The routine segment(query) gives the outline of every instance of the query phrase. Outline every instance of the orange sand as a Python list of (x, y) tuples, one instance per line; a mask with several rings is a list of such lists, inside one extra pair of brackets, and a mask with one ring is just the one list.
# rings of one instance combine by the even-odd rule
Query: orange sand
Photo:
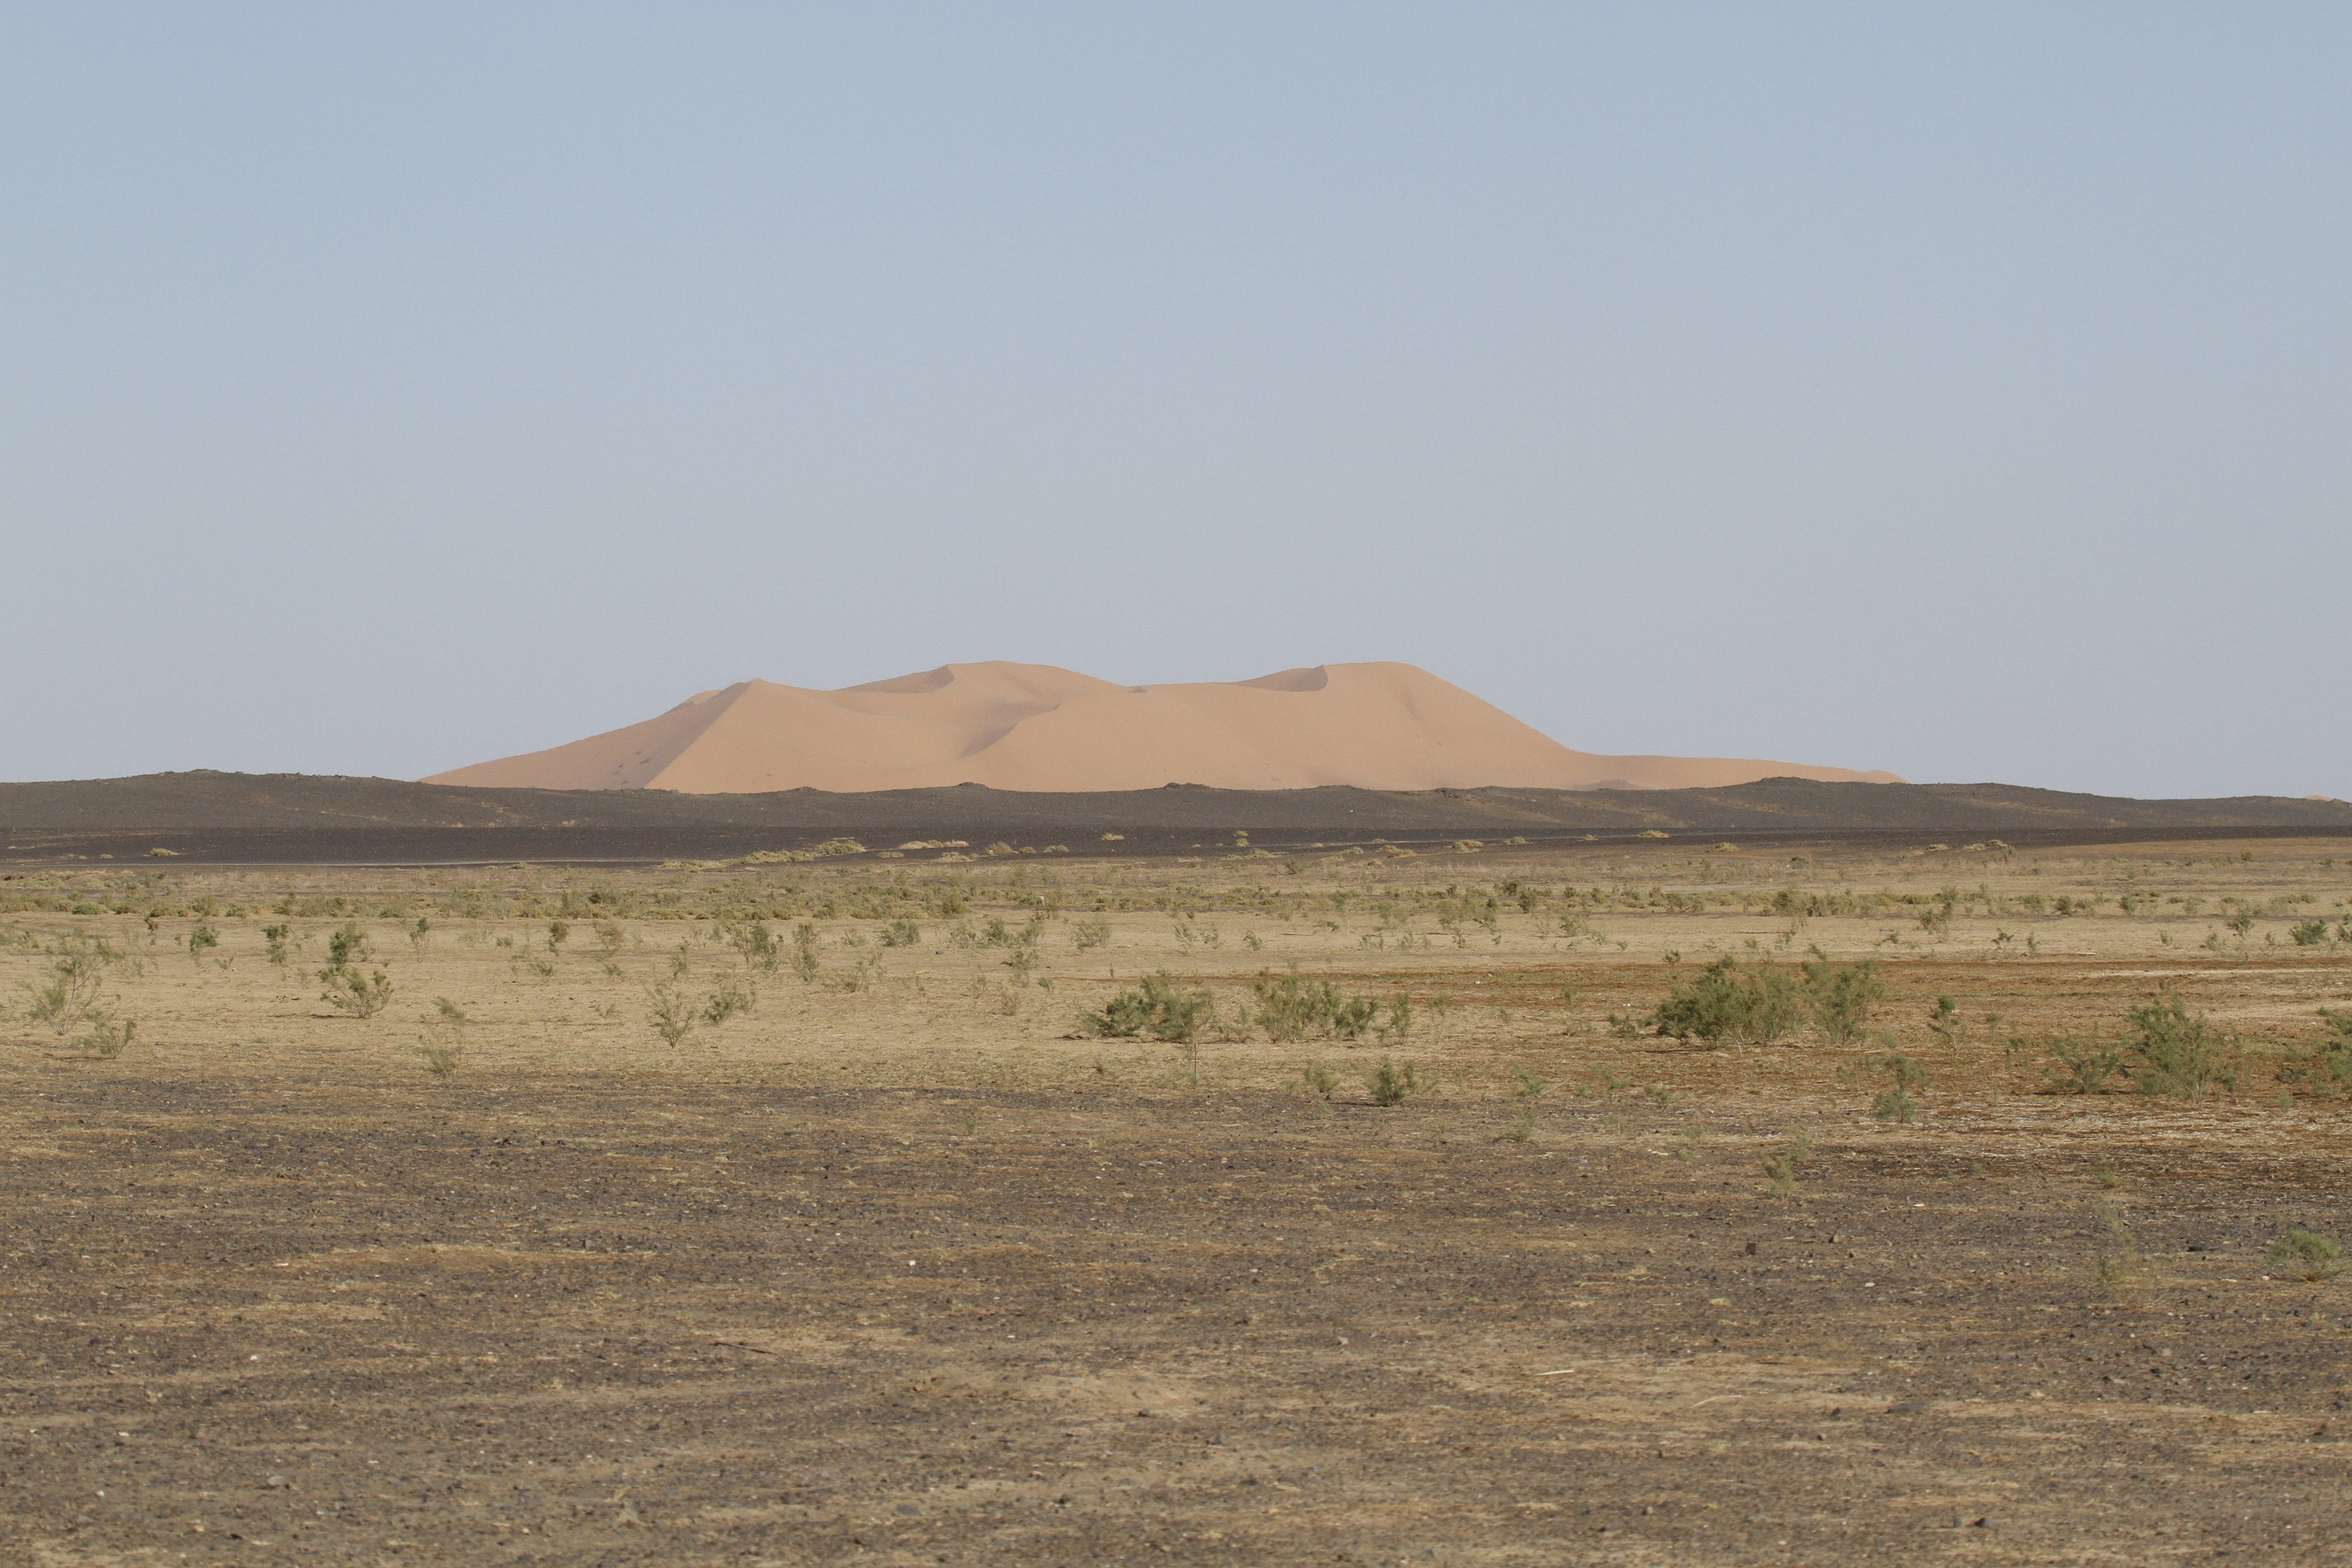
[(1411, 665), (1388, 662), (1314, 666), (1239, 682), (1126, 687), (1050, 666), (994, 662), (963, 665), (826, 692), (753, 680), (698, 695), (657, 718), (562, 746), (457, 769), (424, 781), (442, 784), (577, 789), (656, 788), (698, 794), (757, 793), (802, 787), (845, 793), (974, 783), (1006, 790), (1076, 792), (1152, 788), (1177, 782), (1252, 790), (1339, 785), (1399, 790), (1491, 786), (1559, 788), (1717, 786), (1788, 775), (1824, 781), (1897, 782), (1895, 775), (1756, 760), (1608, 756), (1572, 752), (1479, 699)]

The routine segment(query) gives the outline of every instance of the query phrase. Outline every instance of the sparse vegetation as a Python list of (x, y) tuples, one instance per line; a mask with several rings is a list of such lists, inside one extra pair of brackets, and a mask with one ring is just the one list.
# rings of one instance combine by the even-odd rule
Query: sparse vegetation
[(1079, 1023), (1082, 1032), (1096, 1037), (1136, 1037), (1145, 1036), (1169, 1041), (1190, 1041), (1212, 1026), (1216, 1013), (1213, 1001), (1207, 990), (1181, 990), (1169, 972), (1162, 970), (1143, 978), (1139, 988), (1119, 991), (1098, 1011), (1081, 1014)]
[(730, 978), (723, 981), (707, 998), (701, 1011), (701, 1021), (714, 1028), (723, 1025), (735, 1016), (750, 1012), (757, 1003), (757, 993), (751, 986)]
[(1393, 1106), (1401, 1103), (1420, 1088), (1414, 1068), (1411, 1063), (1396, 1063), (1384, 1057), (1369, 1074), (1367, 1081), (1373, 1101), (1380, 1106)]
[(1810, 1136), (1801, 1131), (1789, 1135), (1777, 1149), (1768, 1151), (1759, 1157), (1759, 1163), (1775, 1193), (1782, 1196), (1792, 1195), (1795, 1190), (1798, 1166), (1811, 1154), (1811, 1145)]
[(2291, 1228), (2286, 1236), (2268, 1247), (2264, 1257), (2271, 1265), (2306, 1281), (2315, 1282), (2332, 1279), (2345, 1271), (2344, 1249), (2340, 1243), (2330, 1237), (2301, 1228)]
[(458, 1069), (464, 1054), (464, 1032), (470, 1020), (465, 1011), (448, 997), (436, 997), (436, 1012), (426, 1019), (426, 1032), (419, 1041), (418, 1050), (429, 1074), (446, 1079)]
[(1925, 1088), (1932, 1079), (1928, 1069), (1916, 1059), (1900, 1053), (1890, 1053), (1868, 1058), (1864, 1064), (1869, 1070), (1885, 1073), (1890, 1080), (1890, 1087), (1876, 1096), (1872, 1104), (1872, 1115), (1878, 1120), (1907, 1123), (1915, 1119), (1919, 1106), (1912, 1090)]
[(699, 1016), (695, 1003), (672, 977), (649, 984), (646, 988), (649, 1010), (648, 1021), (657, 1037), (673, 1050), (679, 1047), (697, 1025)]
[(721, 929), (729, 944), (749, 968), (772, 972), (776, 967), (782, 950), (776, 936), (764, 921), (754, 919), (729, 923)]
[(1675, 984), (1654, 1015), (1653, 1025), (1658, 1034), (1685, 1040), (1695, 1038), (1715, 1046), (1736, 1044), (1768, 1045), (1791, 1030), (1803, 1016), (1804, 1003), (1798, 978), (1787, 971), (1769, 964), (1745, 966), (1727, 953), (1690, 979)]
[(1835, 963), (1815, 950), (1816, 957), (1801, 965), (1806, 994), (1815, 1024), (1824, 1040), (1834, 1045), (1848, 1043), (1864, 1033), (1873, 1005), (1885, 994), (1885, 986), (1874, 958), (1853, 963)]
[(2237, 1080), (2235, 1043), (2211, 1028), (2205, 1014), (2192, 1014), (2179, 997), (2168, 995), (2132, 1010), (2126, 1017), (2133, 1035), (2126, 1047), (2131, 1071), (2141, 1093), (2189, 1100), (2201, 1099), (2216, 1086), (2232, 1089)]
[(104, 971), (122, 959), (108, 943), (76, 933), (61, 942), (54, 952), (47, 976), (43, 981), (21, 983), (31, 996), (27, 1010), (32, 1020), (62, 1037), (90, 1019), (104, 984)]
[(386, 973), (381, 969), (364, 975), (358, 969), (331, 967), (319, 972), (325, 987), (321, 998), (331, 1006), (350, 1016), (364, 1019), (375, 1016), (389, 1003), (394, 989)]
[(2318, 1015), (2324, 1026), (2323, 1037), (2315, 1046), (2290, 1047), (2277, 1075), (2280, 1080), (2319, 1095), (2331, 1096), (2352, 1091), (2352, 1009), (2320, 1008)]
[(1346, 1040), (1360, 1038), (1374, 1025), (1380, 1005), (1370, 998), (1346, 996), (1330, 980), (1306, 980), (1294, 972), (1278, 974), (1262, 970), (1252, 983), (1252, 994), (1257, 1005), (1254, 1018), (1277, 1044), (1295, 1042), (1313, 1034)]

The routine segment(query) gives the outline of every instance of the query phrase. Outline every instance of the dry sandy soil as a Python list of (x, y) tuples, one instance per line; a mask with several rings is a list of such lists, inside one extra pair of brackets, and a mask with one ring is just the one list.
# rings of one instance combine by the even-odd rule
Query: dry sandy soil
[[(2292, 1075), (2352, 985), (2343, 931), (2352, 841), (1812, 856), (1685, 847), (1156, 861), (818, 863), (614, 873), (68, 868), (0, 883), (8, 1094), (0, 1102), (0, 1563), (1654, 1563), (2337, 1562), (2352, 1558), (2350, 1282), (2306, 1279), (2266, 1253), (2292, 1227), (2347, 1238), (2345, 1100)], [(1887, 981), (1864, 1037), (1714, 1048), (1626, 1029), (1718, 953), (1785, 967), (1816, 950)], [(2126, 1010), (2168, 992), (2233, 1038), (2203, 1095), (2043, 1093), (2061, 1043), (2123, 1050)], [(1402, 1033), (1272, 1041), (1247, 983), (1291, 966), (1350, 995), (1412, 1003)], [(1076, 1017), (1158, 969), (1213, 995), (1222, 1021), (1195, 1044), (1084, 1037)], [(115, 952), (100, 1005), (139, 1030), (110, 1059), (24, 1011), (64, 951), (101, 939)], [(393, 990), (373, 1017), (341, 1016), (320, 999), (331, 934), (352, 919)], [(751, 1008), (666, 1045), (648, 1024), (662, 984), (698, 1009), (740, 987)], [(1929, 1069), (1909, 1121), (1874, 1116), (1895, 1053)], [(1402, 1104), (1375, 1105), (1366, 1084), (1381, 1061), (1415, 1069)]]

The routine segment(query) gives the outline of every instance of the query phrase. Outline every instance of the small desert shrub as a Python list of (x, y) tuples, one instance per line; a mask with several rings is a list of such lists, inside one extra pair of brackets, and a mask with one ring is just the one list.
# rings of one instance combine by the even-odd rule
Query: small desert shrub
[(748, 967), (772, 972), (782, 951), (776, 936), (763, 921), (745, 921), (723, 927), (727, 941)]
[(1695, 1037), (1716, 1047), (1732, 1043), (1769, 1044), (1793, 1028), (1805, 1007), (1798, 981), (1786, 971), (1762, 964), (1744, 969), (1734, 957), (1726, 954), (1688, 981), (1675, 983), (1653, 1016), (1656, 1033), (1685, 1040)]
[(329, 970), (341, 970), (370, 961), (373, 955), (364, 932), (356, 921), (349, 921), (329, 936)]
[(2142, 1273), (2143, 1258), (2136, 1236), (2128, 1226), (2122, 1209), (2111, 1206), (2104, 1211), (2107, 1239), (2107, 1245), (2095, 1268), (2096, 1279), (2104, 1285), (2115, 1289), (2129, 1284)]
[(698, 1016), (694, 1002), (671, 978), (646, 985), (650, 1025), (659, 1037), (674, 1050), (696, 1026)]
[(1872, 1110), (1877, 1120), (1909, 1123), (1917, 1112), (1917, 1101), (1910, 1091), (1925, 1087), (1930, 1080), (1930, 1074), (1924, 1065), (1903, 1054), (1895, 1053), (1870, 1058), (1864, 1065), (1868, 1068), (1887, 1073), (1892, 1086), (1874, 1100)]
[(1340, 1081), (1336, 1074), (1321, 1064), (1310, 1061), (1302, 1069), (1300, 1081), (1303, 1088), (1328, 1099), (1337, 1089)]
[(1043, 932), (1044, 921), (1042, 915), (1034, 915), (1027, 922), (1018, 927), (1009, 926), (1002, 918), (991, 917), (971, 939), (971, 944), (977, 947), (1007, 949), (1034, 946)]
[(285, 967), (289, 962), (289, 943), (291, 934), (289, 926), (283, 923), (265, 925), (263, 931), (267, 961), (274, 966)]
[(380, 1013), (393, 994), (394, 987), (384, 971), (378, 970), (364, 978), (356, 968), (331, 967), (319, 973), (326, 987), (320, 998), (337, 1010), (353, 1017), (367, 1019)]
[(427, 1029), (417, 1048), (428, 1071), (437, 1078), (446, 1079), (461, 1065), (464, 1043), (463, 1033), (470, 1019), (461, 1007), (447, 997), (436, 997), (436, 1015), (426, 1020)]
[(27, 1009), (33, 1019), (64, 1037), (92, 1016), (103, 984), (103, 971), (121, 959), (107, 943), (77, 935), (67, 938), (55, 952), (49, 975), (44, 983), (24, 983), (31, 997)]
[(813, 983), (819, 974), (819, 934), (813, 923), (803, 921), (796, 926), (793, 934), (793, 965), (794, 973), (805, 983)]
[(2233, 1068), (2234, 1043), (2210, 1028), (2205, 1014), (2191, 1014), (2179, 997), (2171, 996), (2148, 1003), (2126, 1014), (2126, 1021), (2137, 1037), (2126, 1044), (2133, 1075), (2142, 1093), (2184, 1099), (2200, 1099), (2216, 1085), (2234, 1089), (2237, 1075)]
[(919, 945), (922, 940), (919, 925), (912, 917), (900, 916), (888, 922), (884, 928), (880, 936), (881, 944), (886, 947), (911, 947)]
[(714, 1027), (720, 1026), (738, 1015), (750, 1012), (756, 1004), (757, 993), (751, 987), (730, 979), (722, 983), (709, 997), (701, 1014), (702, 1021)]
[(1528, 1142), (1534, 1140), (1537, 1117), (1536, 1110), (1531, 1105), (1523, 1107), (1511, 1126), (1489, 1139), (1495, 1142)]
[(2045, 1093), (2090, 1095), (2112, 1092), (2115, 1079), (2128, 1079), (2126, 1058), (2121, 1052), (2091, 1043), (2079, 1043), (2068, 1035), (2051, 1045), (2052, 1053), (2059, 1059), (2059, 1068), (2044, 1068)]
[(2315, 1047), (2291, 1049), (2287, 1062), (2279, 1068), (2277, 1076), (2284, 1082), (2302, 1085), (2315, 1093), (2331, 1095), (2352, 1089), (2352, 1010), (2321, 1009), (2318, 1015), (2328, 1031)]
[(1107, 946), (1110, 939), (1110, 924), (1108, 919), (1097, 917), (1093, 919), (1075, 921), (1070, 928), (1073, 944), (1079, 952)]
[(2267, 1248), (2265, 1260), (2304, 1279), (2315, 1282), (2329, 1279), (2344, 1272), (2344, 1247), (2333, 1238), (2299, 1228), (2291, 1228), (2286, 1237)]
[(133, 1042), (137, 1021), (127, 1018), (117, 1018), (110, 1009), (93, 1009), (89, 1016), (89, 1032), (74, 1042), (93, 1058), (110, 1060), (120, 1056)]
[(1096, 1037), (1135, 1037), (1146, 1035), (1164, 1040), (1190, 1040), (1211, 1026), (1214, 1017), (1214, 1003), (1207, 990), (1179, 991), (1172, 977), (1164, 970), (1143, 979), (1139, 989), (1125, 990), (1113, 996), (1099, 1012), (1081, 1013), (1078, 1022), (1082, 1032)]
[(1534, 1074), (1523, 1066), (1515, 1065), (1512, 1069), (1514, 1083), (1511, 1098), (1529, 1100), (1539, 1098), (1549, 1086), (1544, 1079)]
[(1368, 1077), (1368, 1085), (1375, 1104), (1391, 1107), (1400, 1103), (1419, 1088), (1412, 1064), (1396, 1064), (1383, 1058)]
[(207, 921), (200, 920), (189, 931), (186, 938), (186, 946), (192, 962), (200, 963), (205, 951), (217, 948), (219, 942), (218, 931)]
[(1811, 1141), (1807, 1134), (1800, 1131), (1789, 1135), (1780, 1149), (1768, 1152), (1759, 1158), (1759, 1162), (1776, 1194), (1784, 1196), (1792, 1194), (1795, 1189), (1797, 1167), (1811, 1153)]
[(407, 930), (406, 935), (414, 954), (421, 958), (429, 943), (432, 928), (429, 917), (420, 915)]
[(2299, 946), (2316, 946), (2325, 942), (2328, 936), (2328, 929), (2325, 920), (2312, 919), (2296, 923), (2291, 930), (2290, 934), (2294, 943)]
[(617, 955), (625, 939), (625, 929), (617, 921), (600, 920), (593, 922), (593, 929), (599, 942), (608, 958)]
[(1255, 1018), (1276, 1043), (1295, 1042), (1312, 1033), (1345, 1039), (1360, 1038), (1373, 1024), (1380, 1008), (1370, 998), (1347, 998), (1330, 980), (1307, 981), (1294, 973), (1278, 975), (1263, 970), (1251, 984), (1258, 1006)]
[(1835, 1045), (1852, 1041), (1864, 1030), (1872, 1004), (1885, 994), (1885, 985), (1874, 959), (1852, 964), (1837, 964), (1822, 956), (1802, 965), (1805, 993), (1817, 1027), (1825, 1040)]

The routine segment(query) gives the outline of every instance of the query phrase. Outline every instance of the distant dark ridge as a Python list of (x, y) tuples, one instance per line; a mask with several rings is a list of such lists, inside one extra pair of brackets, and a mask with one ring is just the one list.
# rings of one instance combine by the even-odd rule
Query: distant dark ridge
[(194, 858), (279, 862), (711, 858), (853, 836), (877, 849), (911, 837), (1066, 844), (1075, 852), (1104, 850), (1103, 833), (1125, 835), (1115, 852), (1161, 852), (1243, 829), (1263, 843), (1359, 842), (1375, 837), (1622, 836), (1649, 831), (1757, 837), (1952, 836), (2117, 840), (2210, 832), (2266, 836), (2352, 833), (2352, 805), (2265, 795), (2207, 800), (2136, 800), (1994, 784), (1827, 784), (1783, 778), (1724, 788), (1674, 791), (1497, 789), (1382, 792), (1339, 786), (1291, 791), (1228, 791), (1192, 786), (1099, 794), (1003, 792), (975, 785), (849, 795), (802, 790), (754, 795), (688, 795), (664, 792), (477, 789), (367, 778), (195, 772), (108, 780), (0, 784), (0, 853), (17, 862), (167, 847)]

